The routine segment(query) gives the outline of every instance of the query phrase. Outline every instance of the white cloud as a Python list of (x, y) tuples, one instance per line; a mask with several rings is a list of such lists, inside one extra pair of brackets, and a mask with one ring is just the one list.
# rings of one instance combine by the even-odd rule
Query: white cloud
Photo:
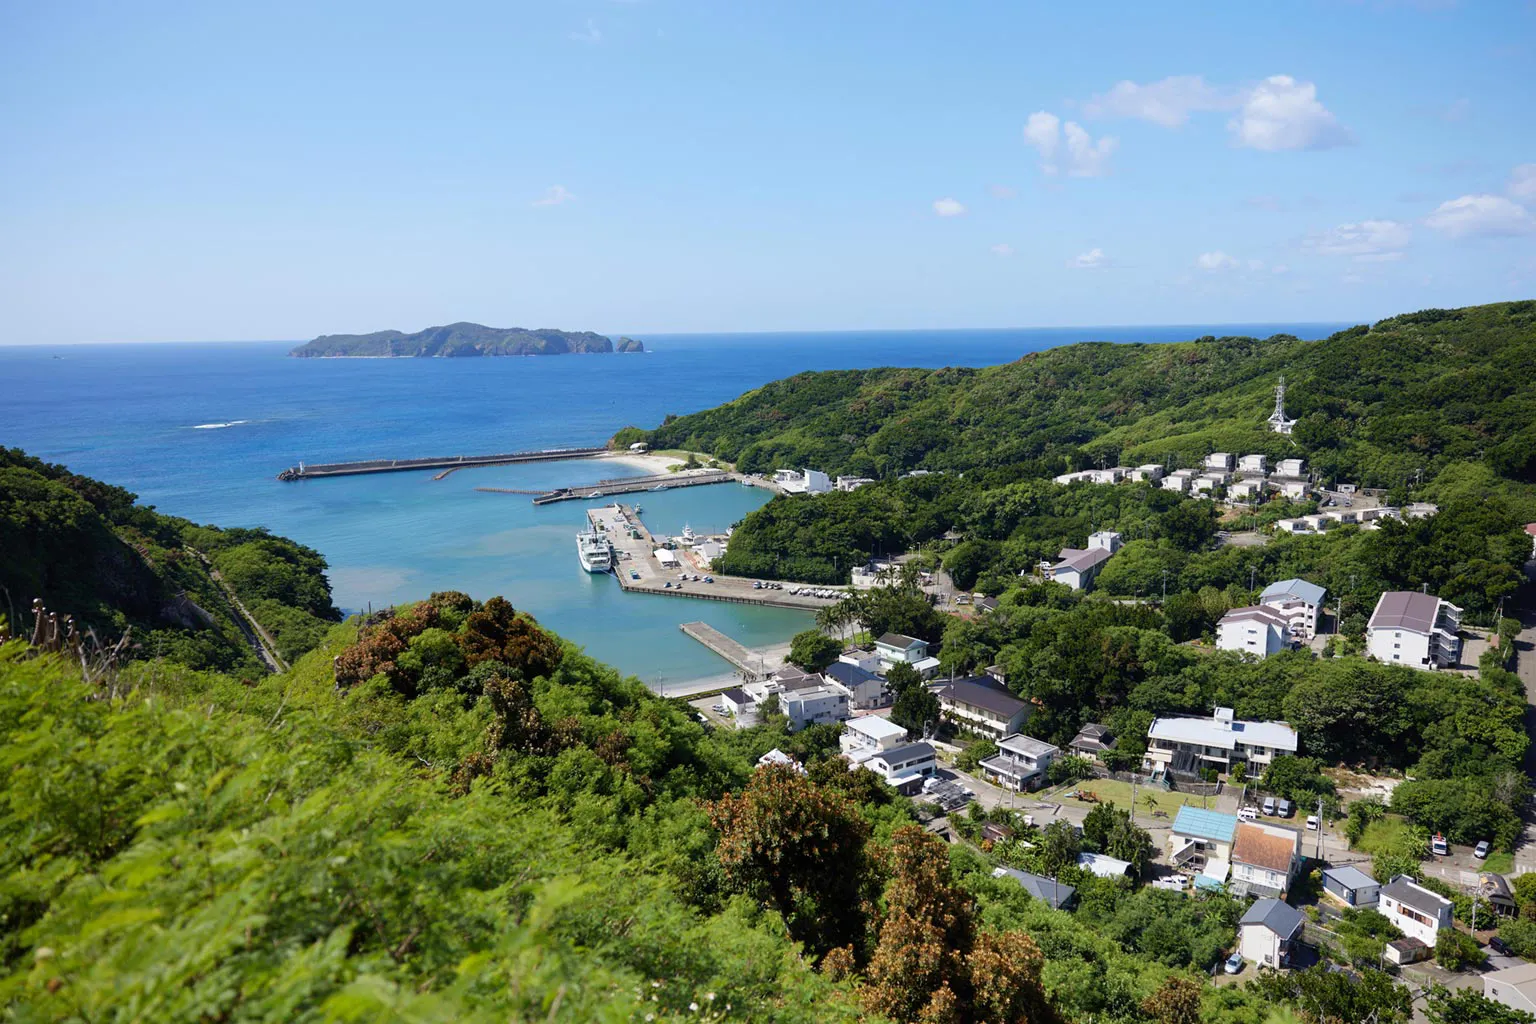
[(1242, 105), (1242, 95), (1238, 90), (1210, 85), (1200, 75), (1177, 75), (1144, 85), (1127, 80), (1120, 81), (1106, 93), (1094, 96), (1083, 105), (1086, 117), (1127, 117), (1140, 119), (1167, 127), (1179, 127), (1186, 123), (1191, 112), (1230, 110)]
[(1369, 220), (1356, 223), (1347, 223), (1309, 236), (1302, 244), (1324, 255), (1351, 256), (1358, 262), (1377, 262), (1399, 259), (1411, 241), (1412, 231), (1408, 225), (1390, 220)]
[(1527, 163), (1518, 166), (1513, 169), (1507, 189), (1509, 195), (1518, 198), (1536, 198), (1536, 163)]
[(995, 184), (988, 187), (989, 194), (995, 198), (1002, 199), (1010, 199), (1015, 198), (1017, 194), (1016, 189), (1010, 186), (999, 184)]
[(990, 247), (990, 251), (997, 256), (1006, 258), (1014, 255), (1015, 251), (1014, 247), (1006, 243), (999, 243)]
[(1075, 122), (1068, 121), (1063, 124), (1058, 117), (1046, 111), (1039, 111), (1030, 115), (1024, 130), (1024, 138), (1040, 155), (1042, 172), (1048, 175), (1055, 175), (1062, 169), (1056, 160), (1064, 137), (1066, 146), (1065, 170), (1070, 177), (1097, 177), (1107, 173), (1106, 162), (1118, 144), (1114, 137), (1104, 136), (1095, 142), (1088, 132)]
[(1282, 275), (1288, 273), (1290, 268), (1284, 264), (1277, 264), (1271, 267), (1271, 273), (1278, 275)]
[(932, 205), (934, 212), (941, 217), (952, 217), (961, 215), (966, 212), (966, 207), (958, 201), (948, 196), (934, 201)]
[(557, 184), (549, 187), (541, 198), (533, 201), (532, 205), (536, 207), (546, 207), (560, 205), (575, 200), (576, 196), (570, 192), (562, 185)]
[(1456, 238), (1479, 236), (1509, 236), (1536, 233), (1536, 219), (1521, 205), (1505, 197), (1485, 194), (1463, 196), (1443, 203), (1424, 220), (1426, 225)]
[(1287, 75), (1275, 75), (1266, 79), (1247, 94), (1240, 111), (1228, 124), (1238, 145), (1263, 151), (1322, 149), (1351, 142), (1349, 133), (1317, 99), (1315, 84), (1308, 82), (1300, 82)]
[(594, 19), (587, 17), (584, 30), (569, 33), (569, 37), (575, 41), (595, 45), (602, 41), (603, 36)]
[(1208, 271), (1218, 271), (1232, 269), (1238, 265), (1238, 261), (1224, 252), (1218, 250), (1200, 254), (1195, 261), (1197, 268)]
[(1093, 248), (1069, 260), (1066, 265), (1070, 268), (1079, 269), (1092, 269), (1101, 268), (1108, 265), (1108, 259), (1101, 248)]

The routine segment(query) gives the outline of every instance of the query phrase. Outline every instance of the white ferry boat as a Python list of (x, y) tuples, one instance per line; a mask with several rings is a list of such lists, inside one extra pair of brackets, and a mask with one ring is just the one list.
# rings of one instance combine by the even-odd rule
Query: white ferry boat
[(577, 533), (577, 542), (579, 559), (583, 568), (590, 573), (604, 573), (611, 570), (613, 558), (613, 548), (609, 539), (594, 529)]

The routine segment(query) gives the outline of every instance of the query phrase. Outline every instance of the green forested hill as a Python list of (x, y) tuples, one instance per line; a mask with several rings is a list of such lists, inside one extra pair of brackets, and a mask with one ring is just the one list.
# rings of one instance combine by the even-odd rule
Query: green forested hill
[(31, 457), (17, 449), (0, 448), (0, 614), (9, 617), (18, 632), (29, 627), (31, 603), (39, 597), (49, 609), (114, 638), (132, 626), (138, 656), (169, 658), (193, 667), (245, 673), (261, 672), (262, 665), (241, 628), (240, 617), (214, 572), (276, 641), (278, 655), (289, 660), (312, 648), (339, 616), (331, 601), (325, 561), (316, 551), (260, 530), (223, 530), (167, 516), (137, 503), (132, 493)]
[[(679, 447), (715, 454), (749, 472), (807, 465), (829, 472), (887, 477), (912, 469), (966, 471), (1006, 477), (1047, 475), (1094, 464), (1101, 454), (1111, 463), (1161, 462), (1171, 457), (1187, 465), (1212, 450), (1306, 456), (1322, 475), (1370, 486), (1390, 486), (1421, 469), (1428, 478), (1453, 461), (1481, 459), (1507, 479), (1536, 483), (1536, 302), (1524, 301), (1453, 310), (1427, 310), (1340, 332), (1320, 342), (1303, 342), (1289, 336), (1206, 338), (1175, 344), (1078, 344), (1027, 355), (1014, 363), (981, 369), (884, 369), (806, 373), (767, 385), (719, 408), (671, 419), (644, 437), (655, 447)], [(1288, 380), (1287, 411), (1300, 420), (1292, 439), (1265, 430), (1277, 377)]]

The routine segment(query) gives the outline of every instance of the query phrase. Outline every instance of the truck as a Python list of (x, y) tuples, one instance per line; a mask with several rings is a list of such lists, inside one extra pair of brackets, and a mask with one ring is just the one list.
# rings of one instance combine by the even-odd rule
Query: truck
[(1437, 833), (1431, 838), (1430, 845), (1432, 854), (1438, 856), (1445, 856), (1449, 855), (1449, 846), (1447, 840), (1442, 834)]

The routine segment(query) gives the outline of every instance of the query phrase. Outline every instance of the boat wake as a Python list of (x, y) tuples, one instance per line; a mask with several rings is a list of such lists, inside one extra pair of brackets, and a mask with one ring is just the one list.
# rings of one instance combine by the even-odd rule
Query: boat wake
[(251, 421), (242, 419), (232, 421), (201, 424), (192, 426), (191, 429), (205, 430), (218, 429), (222, 429), (249, 423)]

